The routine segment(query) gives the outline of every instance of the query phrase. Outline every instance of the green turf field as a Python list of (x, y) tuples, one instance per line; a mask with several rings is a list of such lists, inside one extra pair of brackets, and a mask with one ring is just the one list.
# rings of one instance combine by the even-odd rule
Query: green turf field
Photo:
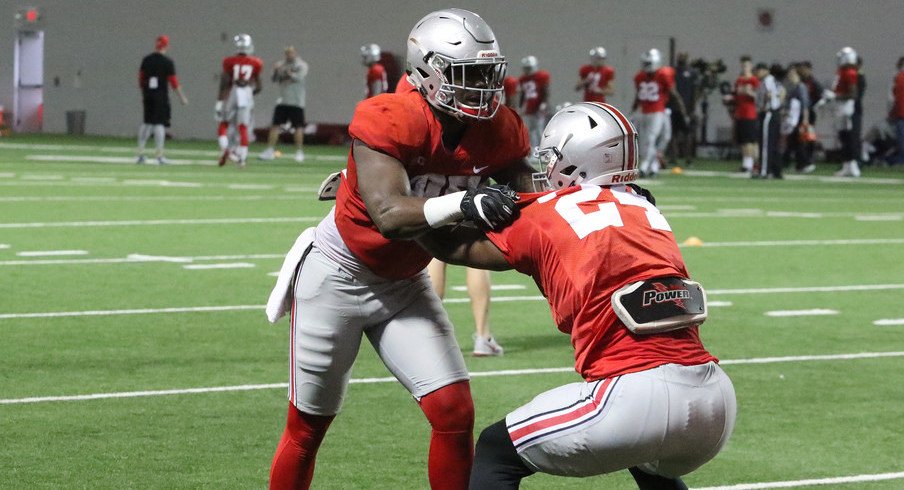
[[(250, 161), (247, 169), (215, 167), (215, 143), (168, 143), (169, 166), (135, 165), (131, 140), (48, 137), (0, 138), (0, 488), (261, 488), (266, 485), (271, 457), (283, 426), (286, 408), (288, 322), (269, 326), (262, 310), (283, 255), (301, 230), (316, 223), (330, 207), (313, 197), (322, 178), (344, 166), (344, 148), (309, 147), (307, 163)], [(703, 244), (682, 249), (692, 275), (706, 286), (713, 304), (710, 320), (700, 329), (708, 348), (721, 358), (738, 391), (738, 424), (728, 447), (713, 461), (685, 479), (692, 488), (845, 477), (834, 488), (904, 489), (904, 171), (866, 168), (860, 181), (829, 178), (836, 166), (824, 164), (816, 175), (766, 181), (732, 178), (736, 162), (700, 162), (680, 175), (667, 174), (649, 183), (679, 242), (697, 236)], [(314, 488), (426, 488), (426, 451), (430, 427), (399, 383), (379, 380), (351, 385), (344, 411), (336, 420), (320, 452)], [(544, 390), (572, 381), (570, 340), (556, 331), (532, 281), (515, 273), (493, 273), (493, 284), (508, 286), (494, 293), (492, 327), (507, 352), (503, 358), (466, 359), (473, 377), (478, 430)], [(451, 267), (447, 306), (463, 348), (469, 353), (473, 328), (463, 283), (463, 270)], [(524, 488), (635, 488), (625, 473), (582, 480), (534, 476), (525, 481)], [(388, 373), (365, 342), (352, 378), (386, 378)], [(505, 375), (499, 370), (561, 368), (558, 372)]]

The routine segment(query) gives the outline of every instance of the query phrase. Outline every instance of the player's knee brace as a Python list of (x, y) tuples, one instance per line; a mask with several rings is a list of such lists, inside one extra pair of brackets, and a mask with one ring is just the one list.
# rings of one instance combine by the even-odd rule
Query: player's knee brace
[(473, 432), (474, 416), (474, 408), (468, 381), (462, 381), (441, 388), (423, 397), (420, 401), (421, 408), (435, 432)]
[(688, 490), (688, 488), (680, 478), (669, 478), (650, 474), (643, 471), (636, 467), (632, 467), (628, 470), (634, 478), (640, 490)]
[(504, 418), (483, 430), (480, 435), (476, 447), (474, 465), (471, 472), (470, 489), (515, 489), (519, 487), (521, 479), (531, 475), (534, 471), (529, 469), (518, 454), (510, 438)]

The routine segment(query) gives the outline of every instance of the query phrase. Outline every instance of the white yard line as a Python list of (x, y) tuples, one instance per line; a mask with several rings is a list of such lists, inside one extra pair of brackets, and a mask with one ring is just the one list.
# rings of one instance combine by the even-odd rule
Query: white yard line
[(904, 318), (900, 318), (896, 319), (880, 319), (873, 322), (874, 325), (879, 326), (895, 326), (904, 325)]
[[(514, 284), (492, 284), (490, 289), (496, 291), (501, 290), (521, 290), (526, 289), (526, 285)], [(467, 286), (454, 286), (450, 288), (455, 291), (459, 291), (462, 292), (467, 291)]]
[(276, 195), (236, 195), (196, 196), (189, 195), (183, 196), (66, 196), (0, 196), (0, 203), (7, 202), (144, 202), (173, 201), (177, 202), (186, 201), (242, 201), (275, 200), (298, 200), (302, 198), (298, 196), (274, 194)]
[[(224, 306), (207, 306), (135, 309), (46, 312), (8, 313), (0, 314), (0, 320), (11, 319), (61, 317), (94, 316), (129, 315), (134, 314), (184, 313), (214, 311), (248, 310), (257, 308), (263, 310), (264, 305), (228, 305)], [(881, 284), (873, 285), (831, 286), (790, 288), (725, 289), (708, 291), (708, 295), (796, 293), (862, 291), (904, 289), (904, 284)], [(506, 302), (545, 301), (542, 295), (531, 296), (495, 296), (491, 298), (492, 302)], [(447, 298), (442, 301), (447, 304), (470, 303), (470, 298)]]
[(881, 245), (904, 244), (904, 238), (879, 238), (875, 239), (846, 239), (824, 240), (789, 240), (755, 241), (715, 242), (704, 242), (700, 245), (687, 245), (679, 244), (680, 247), (695, 248), (752, 247), (776, 247), (799, 246), (829, 246), (852, 245)]
[(904, 216), (900, 215), (859, 215), (855, 216), (855, 220), (860, 221), (872, 222), (881, 221), (900, 221), (904, 220)]
[(204, 264), (190, 264), (181, 266), (185, 269), (192, 270), (226, 269), (251, 268), (255, 268), (255, 264), (244, 262), (240, 262), (236, 263), (226, 263)]
[(16, 253), (17, 256), (24, 257), (36, 257), (59, 256), (86, 255), (90, 252), (83, 250), (50, 250), (48, 251), (21, 251)]
[(323, 217), (275, 217), (271, 218), (221, 218), (199, 219), (169, 219), (147, 220), (99, 221), (44, 222), (20, 223), (0, 223), (0, 229), (39, 228), (72, 227), (81, 227), (132, 226), (190, 225), (235, 224), (287, 223), (285, 222), (319, 222)]
[(64, 180), (64, 176), (57, 174), (25, 174), (20, 177), (22, 180), (39, 181), (59, 181)]
[(0, 249), (9, 249), (10, 247), (10, 245), (8, 244), (4, 244), (0, 243)]
[(807, 309), (805, 310), (782, 310), (768, 311), (764, 313), (766, 316), (775, 317), (787, 317), (810, 316), (815, 316), (836, 315), (840, 313), (836, 310), (826, 309)]
[[(51, 162), (98, 163), (128, 165), (136, 165), (136, 157), (131, 156), (127, 157), (80, 155), (50, 155), (38, 154), (36, 155), (26, 155), (25, 160), (32, 161)], [(218, 164), (213, 158), (206, 160), (170, 159), (168, 157), (166, 166), (199, 165), (213, 166)], [(149, 159), (145, 165), (154, 166), (158, 165), (154, 159)]]
[(195, 261), (218, 261), (241, 260), (259, 260), (284, 259), (284, 254), (260, 254), (238, 255), (200, 256), (168, 256), (137, 254), (130, 254), (124, 258), (65, 259), (27, 260), (16, 260), (0, 261), (0, 266), (63, 265), (82, 265), (86, 264), (153, 263), (157, 262), (188, 263)]
[[(285, 389), (288, 383), (271, 383), (228, 386), (159, 390), (120, 392), (62, 396), (43, 396), (7, 399), (0, 399), (0, 405), (9, 404), (24, 404), (48, 402), (79, 401), (118, 398), (126, 398), (190, 394), (244, 391), (271, 389)], [(792, 362), (807, 362), (902, 357), (904, 352), (867, 352), (865, 353), (808, 356), (799, 356), (721, 360), (720, 365), (753, 365)], [(471, 372), (470, 377), (494, 377), (574, 372), (574, 367), (538, 368)], [(354, 378), (349, 381), (353, 384), (375, 384), (396, 382), (395, 377), (372, 377), (370, 378)]]
[(722, 486), (706, 487), (696, 487), (692, 490), (754, 490), (780, 488), (793, 488), (809, 486), (834, 485), (849, 483), (859, 483), (900, 479), (904, 479), (904, 472), (899, 472), (895, 473), (865, 474), (848, 476), (814, 479), (753, 483), (745, 483)]
[[(765, 218), (785, 219), (790, 218), (813, 219), (838, 218), (852, 218), (856, 219), (867, 214), (862, 212), (807, 212), (772, 210), (774, 211), (766, 211), (755, 209), (722, 209), (712, 212), (668, 212), (662, 213), (669, 219), (729, 218), (733, 219), (746, 218)], [(868, 214), (873, 218), (882, 217), (886, 220), (894, 220), (899, 217), (904, 217), (901, 212), (889, 212)]]

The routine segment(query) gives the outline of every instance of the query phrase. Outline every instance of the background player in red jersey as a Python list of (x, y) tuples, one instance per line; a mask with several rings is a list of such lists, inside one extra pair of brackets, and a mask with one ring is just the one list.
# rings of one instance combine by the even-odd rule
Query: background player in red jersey
[[(337, 205), (315, 229), (305, 231), (290, 252), (267, 307), (272, 322), (284, 311), (284, 300), (291, 306), (289, 404), (287, 424), (275, 454), (270, 475), (270, 488), (307, 488), (311, 483), (317, 449), (343, 402), (354, 360), (365, 335), (390, 371), (415, 398), (431, 426), (428, 474), (431, 487), (441, 489), (466, 489), (473, 456), (473, 408), (466, 366), (452, 326), (424, 270), (431, 257), (411, 239), (433, 229), (462, 219), (495, 229), (513, 220), (515, 209), (510, 193), (495, 187), (477, 187), (489, 177), (525, 189), (531, 188), (533, 170), (525, 158), (529, 151), (525, 128), (515, 112), (503, 105), (504, 58), (491, 28), (478, 15), (458, 8), (430, 13), (414, 26), (407, 41), (408, 79), (416, 89), (373, 97), (359, 103), (348, 130), (354, 142), (335, 195)], [(331, 180), (323, 186), (323, 196), (332, 190)]]
[(636, 96), (632, 106), (632, 113), (640, 107), (641, 113), (637, 120), (641, 138), (640, 144), (641, 154), (640, 173), (641, 177), (657, 175), (660, 167), (659, 159), (661, 152), (657, 150), (666, 148), (670, 134), (670, 123), (666, 108), (670, 99), (674, 100), (674, 104), (682, 118), (689, 121), (686, 109), (675, 89), (674, 70), (670, 67), (663, 67), (661, 53), (655, 48), (644, 53), (641, 58), (641, 69), (634, 77)]
[(223, 59), (218, 98), (215, 108), (216, 116), (219, 121), (218, 132), (218, 143), (222, 153), (219, 162), (220, 166), (224, 166), (230, 154), (230, 146), (227, 134), (230, 124), (234, 124), (239, 135), (239, 144), (235, 152), (240, 166), (244, 166), (247, 159), (249, 142), (248, 129), (253, 124), (252, 114), (254, 103), (254, 97), (261, 89), (260, 74), (263, 68), (263, 61), (259, 58), (251, 55), (254, 51), (252, 38), (247, 34), (238, 34), (234, 39), (236, 53)]
[(581, 66), (579, 70), (579, 80), (575, 87), (575, 91), (579, 91), (583, 90), (583, 100), (589, 102), (606, 102), (606, 97), (614, 94), (614, 84), (615, 72), (614, 68), (606, 64), (606, 58), (607, 56), (605, 48), (600, 46), (590, 50), (589, 54), (590, 58), (590, 62)]
[(706, 317), (705, 295), (699, 285), (691, 281), (670, 227), (646, 191), (630, 184), (636, 177), (636, 132), (625, 116), (611, 105), (582, 102), (563, 109), (552, 118), (541, 141), (540, 154), (554, 192), (522, 196), (520, 217), (505, 229), (485, 232), (438, 231), (419, 239), (434, 255), (450, 262), (497, 270), (514, 269), (533, 277), (548, 301), (559, 330), (570, 335), (575, 351), (575, 369), (585, 380), (549, 390), (482, 431), (478, 442), (470, 489), (517, 489), (521, 479), (535, 472), (584, 477), (628, 468), (642, 489), (686, 488), (679, 477), (703, 465), (719, 452), (732, 432), (736, 414), (736, 402), (732, 383), (700, 341), (697, 327)]
[(857, 53), (852, 47), (845, 47), (836, 53), (836, 60), (838, 68), (832, 89), (834, 95), (835, 105), (836, 127), (841, 145), (842, 168), (834, 174), (838, 176), (849, 177), (861, 177), (858, 161), (859, 156), (859, 135), (854, 127), (853, 120), (855, 109), (855, 103), (858, 93)]
[(185, 105), (189, 102), (183, 93), (177, 78), (174, 63), (166, 54), (169, 47), (169, 37), (165, 35), (159, 35), (155, 41), (155, 51), (142, 59), (139, 72), (139, 86), (142, 92), (143, 114), (143, 124), (139, 127), (138, 144), (138, 156), (137, 163), (142, 165), (146, 161), (144, 153), (146, 143), (153, 132), (156, 150), (155, 155), (158, 164), (165, 164), (166, 160), (163, 154), (165, 139), (165, 128), (170, 126), (170, 118), (171, 112), (168, 91), (168, 83), (178, 95), (182, 104)]
[(737, 143), (740, 147), (742, 156), (741, 172), (751, 173), (758, 156), (758, 146), (759, 136), (756, 101), (756, 95), (761, 81), (753, 74), (753, 63), (751, 57), (745, 55), (740, 58), (741, 72), (735, 82), (732, 97), (734, 105), (735, 136)]
[(535, 148), (539, 143), (546, 120), (548, 107), (550, 76), (548, 71), (539, 69), (537, 57), (533, 56), (527, 56), (522, 59), (522, 65), (523, 73), (519, 80), (520, 96), (520, 112), (529, 133), (531, 148)]
[[(381, 57), (381, 50), (379, 46), (371, 43), (361, 46), (360, 50), (362, 58), (362, 64), (368, 68), (366, 75), (366, 85), (365, 98), (370, 98), (388, 91), (388, 83), (387, 74), (385, 68), (379, 61)], [(400, 81), (404, 80), (404, 76)]]

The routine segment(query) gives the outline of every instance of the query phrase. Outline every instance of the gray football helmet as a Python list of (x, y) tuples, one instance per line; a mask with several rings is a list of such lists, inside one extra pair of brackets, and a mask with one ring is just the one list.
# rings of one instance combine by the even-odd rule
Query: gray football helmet
[(521, 61), (522, 67), (525, 74), (531, 74), (535, 73), (538, 69), (539, 65), (538, 60), (535, 56), (531, 55), (524, 57)]
[(563, 108), (552, 117), (544, 130), (539, 146), (540, 163), (546, 167), (546, 174), (550, 187), (557, 189), (583, 184), (607, 186), (628, 183), (636, 180), (638, 151), (636, 129), (623, 113), (609, 104), (590, 102), (583, 102)]
[(598, 46), (599, 47), (592, 48), (589, 52), (590, 59), (592, 64), (597, 65), (601, 65), (607, 57), (607, 53), (604, 47)]
[(235, 36), (233, 39), (237, 54), (238, 53), (249, 55), (253, 53), (254, 49), (252, 39), (250, 35), (242, 33)]
[(503, 102), (504, 96), (503, 81), (506, 69), (506, 60), (500, 53), (496, 36), (484, 20), (475, 13), (461, 9), (451, 8), (430, 13), (419, 21), (411, 31), (407, 44), (407, 72), (412, 83), (433, 107), (459, 118), (492, 119)]
[(371, 43), (360, 46), (360, 50), (362, 58), (362, 63), (366, 66), (368, 66), (379, 61), (381, 57), (381, 48), (376, 44)]
[(856, 65), (857, 61), (858, 54), (853, 48), (849, 47), (844, 47), (836, 53), (836, 58), (837, 66), (842, 67), (840, 66)]
[(652, 48), (641, 55), (641, 66), (644, 71), (649, 72), (653, 72), (659, 69), (662, 65), (662, 57), (660, 52), (657, 48)]

